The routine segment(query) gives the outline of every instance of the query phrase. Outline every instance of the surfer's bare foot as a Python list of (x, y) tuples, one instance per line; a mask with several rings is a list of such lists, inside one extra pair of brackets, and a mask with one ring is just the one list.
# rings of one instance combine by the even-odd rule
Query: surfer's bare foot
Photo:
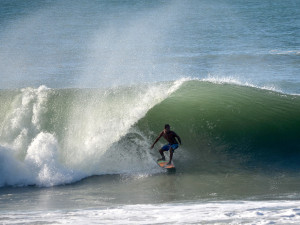
[(171, 165), (171, 161), (170, 161), (165, 165)]

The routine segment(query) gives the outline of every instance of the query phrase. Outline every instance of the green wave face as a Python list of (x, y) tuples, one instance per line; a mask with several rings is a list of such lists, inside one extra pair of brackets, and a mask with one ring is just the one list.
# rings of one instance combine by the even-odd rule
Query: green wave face
[(208, 82), (194, 80), (185, 83), (174, 93), (168, 98), (150, 110), (144, 118), (140, 120), (137, 126), (154, 139), (152, 132), (157, 133), (162, 130), (165, 123), (169, 123), (174, 131), (182, 138), (183, 144), (179, 153), (182, 163), (187, 163), (195, 169), (215, 169), (234, 168), (238, 166), (248, 167), (267, 166), (297, 166), (300, 152), (300, 97), (256, 88), (229, 84), (216, 84)]

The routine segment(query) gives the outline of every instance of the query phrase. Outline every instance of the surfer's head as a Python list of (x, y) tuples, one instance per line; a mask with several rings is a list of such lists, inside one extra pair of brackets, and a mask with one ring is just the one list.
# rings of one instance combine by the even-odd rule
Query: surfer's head
[(165, 124), (164, 128), (166, 132), (167, 130), (167, 132), (170, 131), (170, 125), (169, 124)]

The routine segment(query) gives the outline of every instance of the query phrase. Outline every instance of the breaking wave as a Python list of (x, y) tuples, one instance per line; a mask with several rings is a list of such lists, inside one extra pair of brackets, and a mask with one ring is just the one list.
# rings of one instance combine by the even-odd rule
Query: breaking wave
[[(154, 174), (160, 171), (155, 162), (158, 152), (148, 149), (166, 122), (182, 137), (183, 145), (175, 152), (174, 161), (180, 172), (227, 172), (233, 169), (251, 170), (257, 168), (298, 169), (300, 142), (300, 119), (299, 115), (300, 105), (300, 97), (279, 92), (266, 88), (261, 88), (246, 84), (219, 80), (202, 80), (185, 79), (176, 81), (106, 89), (50, 89), (44, 86), (37, 88), (27, 88), (19, 90), (0, 90), (1, 109), (0, 114), (0, 186), (13, 185), (27, 185), (50, 186), (75, 182), (86, 177), (94, 175), (132, 173)], [(164, 142), (157, 143), (157, 149)]]

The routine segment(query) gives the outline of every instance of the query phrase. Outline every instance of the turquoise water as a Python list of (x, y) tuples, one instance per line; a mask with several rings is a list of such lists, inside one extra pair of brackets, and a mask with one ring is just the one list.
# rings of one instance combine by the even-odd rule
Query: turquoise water
[[(20, 1), (0, 2), (0, 193), (0, 209), (3, 223), (52, 223), (57, 224), (66, 222), (106, 224), (193, 223), (207, 224), (242, 223), (246, 224), (269, 223), (287, 224), (300, 222), (299, 212), (300, 108), (300, 2), (295, 0), (285, 1), (65, 1)], [(177, 168), (176, 173), (169, 174), (157, 166), (158, 150), (165, 143), (162, 139), (151, 151), (150, 147), (166, 122), (171, 124), (171, 128), (181, 137), (183, 145), (174, 153), (174, 162)], [(163, 209), (164, 217), (158, 214)]]

